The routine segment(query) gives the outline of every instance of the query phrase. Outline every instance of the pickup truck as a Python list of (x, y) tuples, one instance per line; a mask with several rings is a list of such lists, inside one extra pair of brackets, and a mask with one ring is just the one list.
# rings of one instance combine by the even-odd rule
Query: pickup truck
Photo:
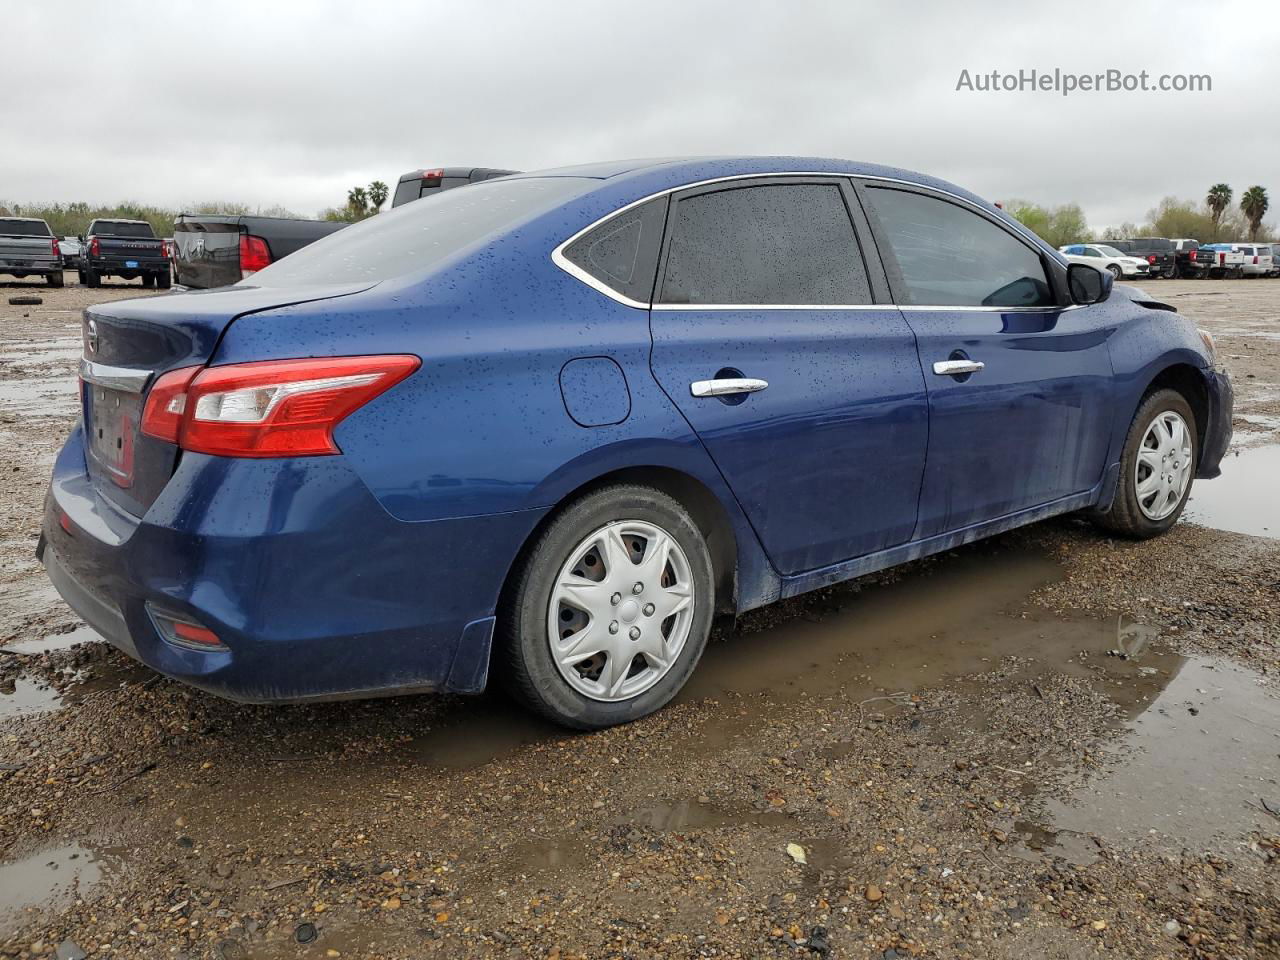
[(1146, 260), (1149, 265), (1149, 273), (1151, 277), (1177, 278), (1178, 272), (1178, 264), (1174, 245), (1168, 238), (1148, 238), (1108, 239), (1101, 241), (1127, 255)]
[(477, 167), (452, 167), (448, 168), (419, 169), (400, 176), (393, 198), (391, 206), (395, 207), (443, 190), (496, 178), (519, 172), (514, 170)]
[(1197, 257), (1207, 253), (1211, 258), (1207, 272), (1209, 277), (1217, 279), (1227, 278), (1238, 279), (1244, 275), (1245, 255), (1240, 245), (1231, 243), (1217, 243), (1201, 246), (1197, 252)]
[(181, 214), (174, 225), (174, 266), (177, 283), (190, 288), (211, 288), (233, 284), (302, 247), (349, 225), (348, 223), (245, 215)]
[(43, 276), (51, 287), (62, 287), (64, 282), (63, 265), (57, 241), (45, 220), (32, 218), (5, 217), (0, 219), (0, 273), (7, 273), (21, 279), (30, 275)]
[(97, 219), (91, 222), (81, 242), (81, 253), (78, 273), (81, 284), (91, 288), (99, 287), (102, 277), (114, 276), (130, 280), (141, 276), (144, 287), (170, 288), (171, 284), (170, 264), (163, 241), (156, 236), (150, 222), (134, 220)]

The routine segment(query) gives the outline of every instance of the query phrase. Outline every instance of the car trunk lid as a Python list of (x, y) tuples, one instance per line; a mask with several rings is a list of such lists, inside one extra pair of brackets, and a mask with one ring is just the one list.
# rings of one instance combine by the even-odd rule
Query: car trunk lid
[(181, 451), (176, 445), (142, 434), (140, 427), (147, 394), (158, 376), (170, 370), (205, 364), (210, 360), (223, 333), (237, 317), (279, 307), (355, 294), (372, 286), (368, 282), (284, 288), (232, 287), (160, 297), (106, 303), (86, 309), (82, 323), (83, 348), (81, 397), (88, 471), (98, 494), (132, 515), (141, 517), (171, 477)]

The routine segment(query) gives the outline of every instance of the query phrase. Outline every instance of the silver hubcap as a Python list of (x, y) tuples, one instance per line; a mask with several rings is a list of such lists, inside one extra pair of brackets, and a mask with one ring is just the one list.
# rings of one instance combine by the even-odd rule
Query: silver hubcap
[(645, 692), (665, 676), (679, 656), (689, 636), (693, 614), (694, 587), (687, 558), (678, 543), (660, 527), (644, 521), (622, 520), (605, 525), (582, 540), (561, 568), (551, 594), (547, 624), (551, 654), (562, 676), (576, 691), (592, 699), (613, 702), (629, 699)]
[(1192, 453), (1190, 432), (1183, 418), (1177, 412), (1163, 411), (1156, 416), (1145, 431), (1138, 453), (1134, 479), (1137, 499), (1140, 509), (1149, 520), (1158, 521), (1167, 517), (1178, 507), (1191, 481)]

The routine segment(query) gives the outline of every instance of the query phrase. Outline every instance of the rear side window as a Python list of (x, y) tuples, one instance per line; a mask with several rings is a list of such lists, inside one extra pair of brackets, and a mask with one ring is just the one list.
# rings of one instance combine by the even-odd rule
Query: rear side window
[(151, 239), (155, 239), (154, 231), (149, 223), (128, 223), (105, 221), (97, 221), (94, 227), (93, 233), (100, 236), (108, 236)]
[(256, 287), (361, 282), (376, 282), (425, 270), (469, 247), (548, 212), (598, 185), (600, 181), (571, 177), (552, 177), (497, 180), (437, 192), (429, 204), (412, 202), (351, 225), (313, 243), (255, 273), (249, 282)]
[(52, 235), (48, 225), (42, 221), (20, 220), (6, 220), (0, 219), (0, 235), (17, 236), (47, 237)]
[(902, 296), (912, 305), (1029, 307), (1054, 305), (1055, 301), (1040, 254), (998, 225), (957, 204), (929, 196), (893, 189), (871, 188), (867, 192), (898, 268)]
[(565, 259), (603, 285), (632, 300), (647, 304), (651, 301), (668, 201), (666, 197), (660, 197), (619, 213), (568, 245), (563, 252)]
[(831, 305), (871, 303), (866, 269), (839, 185), (787, 183), (740, 187), (685, 197), (675, 204), (670, 230), (671, 239), (660, 301), (667, 304), (722, 305)]

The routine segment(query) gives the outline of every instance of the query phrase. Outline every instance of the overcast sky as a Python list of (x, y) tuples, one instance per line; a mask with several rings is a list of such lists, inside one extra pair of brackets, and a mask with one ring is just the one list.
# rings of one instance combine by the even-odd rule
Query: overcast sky
[[(1163, 195), (1201, 200), (1211, 182), (1226, 181), (1237, 191), (1261, 182), (1280, 206), (1280, 103), (1277, 99), (1280, 18), (1265, 15), (1266, 4), (1233, 5), (1231, 16), (1214, 16), (1221, 2), (1028, 3), (878, 2), (772, 3), (645, 0), (625, 2), (296, 2), (45, 0), (4, 4), (0, 62), (0, 201), (140, 201), (172, 206), (212, 199), (284, 205), (308, 216), (344, 200), (347, 187), (426, 166), (465, 164), (528, 169), (611, 158), (730, 153), (824, 155), (900, 165), (944, 177), (994, 200), (1021, 198), (1049, 204), (1079, 201), (1094, 228), (1142, 219)], [(1056, 68), (1082, 74), (1106, 69), (1212, 75), (1210, 93), (957, 93), (959, 74)]]

